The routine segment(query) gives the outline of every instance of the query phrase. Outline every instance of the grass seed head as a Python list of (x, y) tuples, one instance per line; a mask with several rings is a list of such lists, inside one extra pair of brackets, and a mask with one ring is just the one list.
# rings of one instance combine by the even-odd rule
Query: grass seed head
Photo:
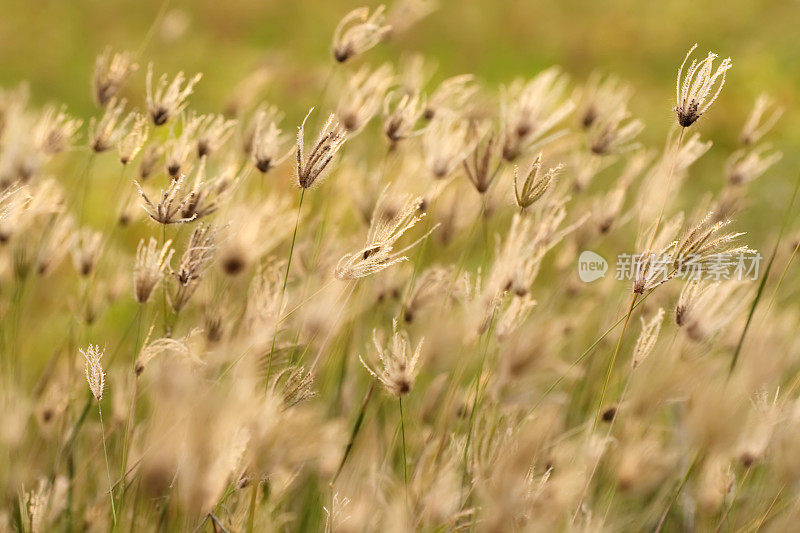
[(392, 28), (384, 23), (385, 17), (385, 6), (381, 5), (370, 14), (369, 8), (365, 7), (356, 9), (345, 15), (334, 30), (331, 50), (334, 58), (339, 63), (343, 63), (367, 51), (382, 41)]
[(693, 59), (682, 81), (683, 69), (692, 53), (697, 47), (696, 43), (688, 52), (677, 74), (676, 89), (676, 105), (674, 109), (677, 115), (679, 125), (683, 128), (689, 127), (704, 114), (718, 97), (724, 85), (726, 73), (732, 66), (730, 58), (723, 59), (715, 71), (713, 67), (713, 61), (719, 56), (713, 52), (709, 52), (706, 58), (700, 61)]

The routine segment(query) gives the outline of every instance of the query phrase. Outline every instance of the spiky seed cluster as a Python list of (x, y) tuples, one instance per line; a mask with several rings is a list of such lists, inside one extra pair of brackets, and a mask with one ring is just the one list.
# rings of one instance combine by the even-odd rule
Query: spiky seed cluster
[(101, 400), (103, 395), (105, 382), (105, 375), (101, 363), (101, 359), (104, 354), (105, 350), (96, 345), (89, 345), (86, 350), (79, 348), (79, 351), (85, 359), (85, 373), (88, 385), (92, 394), (97, 401)]
[(267, 172), (285, 160), (291, 153), (293, 147), (285, 152), (286, 139), (279, 125), (284, 115), (274, 106), (267, 107), (263, 106), (256, 111), (253, 127), (253, 131), (248, 150), (255, 166), (262, 174)]
[(506, 340), (509, 336), (521, 326), (529, 315), (531, 311), (537, 304), (537, 302), (530, 293), (512, 298), (510, 302), (502, 312), (497, 321), (496, 335), (498, 340), (502, 342)]
[(443, 296), (445, 292), (445, 288), (452, 283), (454, 268), (436, 266), (428, 269), (420, 275), (419, 280), (415, 283), (404, 307), (404, 312), (403, 317), (405, 322), (409, 323), (413, 322), (416, 314), (438, 296)]
[(737, 256), (756, 252), (747, 246), (734, 244), (736, 240), (745, 233), (725, 232), (721, 231), (730, 224), (730, 220), (719, 221), (713, 212), (708, 212), (702, 220), (678, 239), (661, 248), (654, 247), (654, 251), (648, 251), (635, 267), (633, 286), (633, 293), (642, 294), (653, 289), (675, 277), (684, 270), (693, 275), (699, 276), (711, 266), (720, 261), (733, 261)]
[(137, 155), (146, 141), (149, 134), (149, 128), (147, 125), (147, 118), (143, 115), (136, 113), (133, 125), (129, 132), (119, 140), (118, 147), (119, 160), (124, 165), (128, 165)]
[(313, 106), (307, 114), (298, 130), (296, 153), (298, 185), (304, 189), (308, 189), (318, 180), (344, 143), (347, 137), (345, 129), (341, 125), (334, 114), (330, 114), (310, 152), (304, 154), (304, 130), (306, 122), (313, 111)]
[(85, 227), (77, 231), (74, 235), (70, 248), (73, 264), (76, 270), (80, 275), (85, 277), (92, 273), (99, 259), (103, 244), (103, 234), (98, 231), (94, 231), (89, 228)]
[(700, 61), (693, 59), (682, 82), (683, 69), (690, 56), (698, 45), (694, 44), (687, 54), (677, 74), (676, 89), (676, 105), (675, 110), (680, 126), (684, 128), (689, 127), (703, 115), (718, 97), (724, 85), (726, 73), (732, 66), (731, 58), (724, 59), (715, 71), (712, 64), (719, 55), (709, 51), (706, 58)]
[(721, 231), (733, 221), (727, 220), (715, 221), (714, 212), (709, 212), (701, 221), (676, 243), (674, 255), (679, 265), (682, 260), (692, 258), (694, 263), (704, 267), (709, 260), (721, 256), (734, 256), (738, 254), (755, 252), (745, 245), (734, 246), (734, 241), (739, 237), (745, 234), (744, 232), (731, 232), (725, 233)]
[(542, 162), (542, 154), (540, 152), (525, 175), (525, 179), (520, 183), (519, 170), (515, 164), (513, 179), (515, 200), (518, 206), (522, 209), (526, 209), (538, 201), (547, 191), (550, 187), (554, 179), (560, 174), (563, 169), (563, 164), (559, 164), (555, 167), (550, 168), (547, 172), (540, 174)]
[(565, 203), (567, 199), (553, 200), (544, 205), (538, 221), (518, 213), (514, 215), (512, 222), (503, 242), (496, 245), (496, 260), (484, 286), (480, 304), (486, 307), (491, 313), (501, 297), (508, 292), (520, 298), (527, 295), (538, 274), (542, 260), (547, 252), (586, 220), (586, 216), (573, 224), (562, 228), (561, 225), (566, 217)]
[(470, 156), (464, 159), (463, 164), (464, 170), (468, 178), (479, 194), (485, 194), (489, 189), (497, 176), (502, 164), (501, 155), (501, 146), (498, 133), (493, 129), (489, 129), (483, 134), (473, 150)]
[(359, 356), (362, 364), (369, 373), (379, 381), (390, 394), (400, 397), (409, 393), (416, 379), (423, 341), (421, 340), (413, 350), (407, 333), (398, 331), (396, 320), (394, 326), (394, 332), (390, 346), (385, 348), (379, 340), (377, 331), (373, 331), (373, 343), (375, 347), (377, 356), (382, 366), (380, 370), (374, 370)]
[(443, 179), (451, 174), (464, 160), (475, 147), (477, 140), (471, 133), (471, 128), (469, 122), (453, 111), (440, 110), (425, 130), (422, 140), (426, 164), (435, 179)]
[(698, 280), (692, 280), (682, 289), (675, 311), (676, 324), (680, 327), (690, 340), (697, 342), (706, 341), (726, 326), (736, 317), (743, 308), (742, 290), (745, 284), (735, 281), (713, 282), (702, 282)]
[(433, 91), (423, 112), (423, 118), (426, 120), (432, 120), (441, 110), (456, 111), (463, 111), (469, 102), (478, 92), (479, 88), (475, 82), (475, 75), (467, 74), (463, 74), (446, 79)]
[(563, 100), (563, 94), (566, 88), (567, 79), (558, 68), (550, 68), (542, 72), (528, 82), (518, 80), (504, 91), (501, 110), (504, 127), (504, 140), (503, 155), (506, 160), (513, 161), (523, 154), (531, 151), (555, 138), (558, 134), (547, 134), (574, 109), (575, 104), (571, 99)]
[(688, 321), (691, 310), (695, 305), (698, 298), (702, 293), (704, 286), (699, 280), (691, 280), (686, 283), (681, 291), (675, 310), (675, 323), (680, 327), (684, 326)]
[(281, 372), (275, 379), (274, 386), (278, 391), (283, 401), (284, 407), (286, 409), (293, 407), (316, 396), (316, 392), (313, 389), (314, 378), (311, 372), (306, 370), (303, 366), (290, 367)]
[(362, 278), (381, 271), (397, 263), (407, 260), (403, 254), (418, 243), (421, 239), (398, 251), (393, 250), (395, 243), (420, 220), (426, 215), (419, 210), (422, 204), (422, 198), (409, 195), (404, 195), (396, 200), (399, 206), (395, 212), (390, 214), (386, 208), (390, 200), (387, 188), (379, 199), (373, 212), (371, 225), (368, 233), (366, 246), (357, 252), (343, 256), (336, 265), (335, 272), (335, 277), (342, 280)]
[(388, 88), (392, 85), (394, 77), (391, 66), (387, 63), (373, 71), (367, 67), (363, 67), (350, 77), (346, 88), (339, 101), (336, 112), (339, 120), (349, 134), (357, 133), (365, 126), (380, 109)]
[(111, 48), (106, 48), (104, 52), (97, 57), (92, 79), (93, 98), (98, 106), (104, 107), (113, 99), (130, 76), (139, 68), (135, 62), (133, 54), (126, 52), (111, 54)]
[(65, 243), (68, 243), (74, 231), (74, 219), (69, 215), (65, 214), (57, 217), (53, 223), (52, 228), (47, 237), (42, 243), (37, 258), (37, 264), (36, 268), (37, 272), (40, 276), (46, 276), (53, 272), (62, 261), (69, 250)]
[(612, 154), (618, 154), (634, 150), (640, 146), (635, 140), (644, 129), (644, 123), (638, 119), (630, 119), (627, 113), (624, 109), (617, 113), (614, 113), (596, 122), (590, 133), (590, 149), (592, 153), (602, 156)]
[(44, 112), (37, 123), (34, 132), (35, 146), (45, 154), (52, 155), (62, 152), (72, 147), (74, 141), (83, 121), (72, 117), (66, 113), (66, 106), (62, 106), (58, 111), (53, 107), (48, 107)]
[(641, 319), (642, 329), (634, 347), (632, 361), (631, 363), (633, 368), (637, 368), (640, 363), (651, 353), (658, 339), (665, 312), (663, 308), (659, 308), (655, 315), (649, 321), (645, 321), (643, 317)]
[(119, 100), (112, 98), (106, 107), (102, 116), (99, 120), (93, 117), (90, 121), (89, 130), (89, 139), (90, 147), (93, 151), (98, 153), (106, 151), (116, 146), (122, 137), (127, 133), (129, 126), (135, 116), (132, 112), (120, 121), (122, 115), (125, 109), (126, 103), (125, 99)]
[[(780, 106), (776, 106), (772, 98), (765, 94), (761, 94), (756, 100), (754, 107), (747, 119), (740, 133), (739, 140), (742, 145), (747, 146), (757, 143), (761, 138), (773, 128), (784, 112), (784, 108)], [(770, 108), (772, 108), (771, 112), (767, 113)]]
[(197, 131), (204, 119), (205, 115), (200, 115), (194, 112), (187, 114), (181, 116), (182, 128), (180, 134), (176, 138), (173, 131), (170, 131), (170, 137), (165, 146), (165, 163), (168, 174), (175, 180), (182, 172), (186, 170), (194, 153), (196, 153), (196, 139)]
[(198, 330), (192, 330), (183, 337), (176, 339), (168, 337), (159, 338), (145, 343), (139, 355), (134, 364), (134, 371), (137, 376), (141, 375), (144, 371), (149, 363), (156, 357), (164, 353), (169, 352), (183, 357), (201, 365), (202, 361), (194, 355), (189, 344), (190, 339)]
[(421, 129), (415, 129), (417, 124), (422, 117), (425, 107), (425, 97), (416, 92), (400, 94), (396, 91), (391, 91), (386, 96), (383, 106), (384, 121), (383, 132), (392, 147), (399, 142), (420, 133)]
[(628, 110), (628, 102), (632, 94), (631, 86), (622, 84), (616, 76), (608, 76), (604, 78), (595, 72), (590, 76), (589, 80), (580, 92), (580, 100), (577, 110), (577, 115), (580, 126), (586, 130), (591, 129), (597, 122), (605, 120), (610, 116)]
[(182, 214), (193, 198), (183, 192), (186, 175), (181, 175), (177, 180), (171, 180), (166, 190), (162, 188), (158, 203), (153, 203), (137, 181), (134, 182), (144, 202), (142, 206), (152, 220), (164, 225), (190, 222), (196, 218), (193, 214), (191, 217), (183, 217)]
[(782, 159), (782, 152), (775, 150), (770, 153), (770, 146), (766, 145), (762, 145), (748, 152), (744, 149), (738, 150), (731, 155), (726, 163), (726, 171), (729, 183), (735, 186), (744, 185), (753, 181), (761, 176), (772, 166)]
[(187, 81), (183, 72), (179, 72), (170, 84), (165, 73), (159, 78), (154, 89), (153, 80), (153, 64), (149, 63), (146, 80), (147, 106), (149, 115), (154, 125), (159, 126), (166, 124), (171, 118), (181, 113), (188, 104), (187, 99), (192, 93), (195, 86), (203, 76), (200, 72)]
[(164, 155), (165, 151), (163, 145), (152, 141), (143, 151), (139, 164), (137, 172), (139, 179), (143, 181), (150, 177), (157, 167), (160, 160)]
[(203, 158), (218, 150), (227, 140), (233, 132), (233, 128), (237, 124), (237, 120), (229, 120), (221, 115), (204, 115), (197, 128), (196, 148), (198, 157)]
[(143, 304), (149, 300), (150, 296), (161, 280), (174, 252), (171, 248), (171, 240), (169, 240), (159, 249), (156, 239), (151, 237), (146, 246), (143, 238), (138, 244), (134, 269), (134, 294), (138, 303)]
[(385, 6), (381, 5), (373, 11), (372, 15), (369, 14), (369, 8), (365, 7), (356, 9), (344, 16), (335, 29), (333, 34), (332, 53), (335, 60), (341, 64), (377, 45), (390, 31), (391, 27), (384, 24), (385, 16)]
[(216, 212), (222, 202), (233, 190), (238, 180), (235, 167), (229, 167), (223, 170), (216, 178), (208, 179), (206, 171), (206, 160), (204, 157), (196, 169), (192, 186), (181, 203), (179, 216), (184, 220), (193, 220), (203, 218)]
[(170, 295), (170, 304), (176, 312), (180, 312), (188, 302), (196, 290), (202, 275), (212, 259), (216, 249), (217, 231), (213, 226), (200, 224), (193, 232), (186, 249), (181, 258), (177, 271), (172, 271), (173, 276), (177, 283), (177, 288)]

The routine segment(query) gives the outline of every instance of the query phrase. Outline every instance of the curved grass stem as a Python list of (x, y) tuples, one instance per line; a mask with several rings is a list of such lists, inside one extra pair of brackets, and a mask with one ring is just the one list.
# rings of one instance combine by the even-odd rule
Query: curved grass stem
[(624, 320), (623, 326), (616, 345), (615, 349), (609, 362), (598, 405), (598, 409), (593, 421), (592, 431), (594, 431), (601, 416), (607, 390), (616, 360), (619, 353), (624, 336), (633, 311), (635, 306), (638, 295), (634, 293)]
[[(285, 272), (279, 300), (278, 317), (282, 310), (290, 270), (298, 229), (302, 206), (306, 189), (302, 188), (297, 210), (296, 218), (292, 238)], [(278, 322), (274, 328), (272, 341), (267, 363), (266, 386), (268, 388), (271, 375), (272, 366), (277, 334)]]
[(98, 410), (100, 423), (103, 448), (109, 488), (109, 493), (114, 527), (116, 527), (117, 521), (116, 509), (114, 500), (113, 485), (111, 478), (108, 457), (105, 433), (100, 402), (98, 400)]

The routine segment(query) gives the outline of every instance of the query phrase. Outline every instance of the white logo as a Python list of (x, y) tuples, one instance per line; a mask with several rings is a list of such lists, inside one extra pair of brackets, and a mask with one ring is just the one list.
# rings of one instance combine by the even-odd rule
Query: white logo
[(602, 256), (592, 251), (586, 250), (581, 253), (578, 260), (578, 273), (580, 280), (587, 283), (595, 281), (604, 277), (608, 269), (608, 263)]

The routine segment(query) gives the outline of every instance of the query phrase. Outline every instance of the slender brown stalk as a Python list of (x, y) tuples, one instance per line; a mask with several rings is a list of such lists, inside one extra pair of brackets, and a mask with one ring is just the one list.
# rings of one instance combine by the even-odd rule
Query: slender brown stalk
[(635, 306), (638, 295), (634, 293), (624, 320), (623, 326), (616, 345), (615, 349), (609, 362), (598, 405), (597, 413), (596, 413), (592, 427), (592, 432), (594, 431), (601, 416), (607, 390), (615, 362), (619, 352), (626, 329)]
[(402, 453), (403, 465), (404, 483), (407, 488), (408, 483), (407, 468), (407, 460), (406, 441), (403, 408), (402, 400), (402, 396), (398, 396), (400, 416), (400, 422), (402, 438)]
[[(303, 187), (300, 195), (292, 238), (280, 296), (279, 301), (279, 306), (277, 314), (280, 315), (282, 310), (294, 249), (299, 223), (303, 201), (306, 189), (307, 188)], [(266, 387), (269, 387), (275, 346), (277, 335), (278, 322), (276, 322), (270, 350), (268, 357), (268, 363), (266, 378)]]

